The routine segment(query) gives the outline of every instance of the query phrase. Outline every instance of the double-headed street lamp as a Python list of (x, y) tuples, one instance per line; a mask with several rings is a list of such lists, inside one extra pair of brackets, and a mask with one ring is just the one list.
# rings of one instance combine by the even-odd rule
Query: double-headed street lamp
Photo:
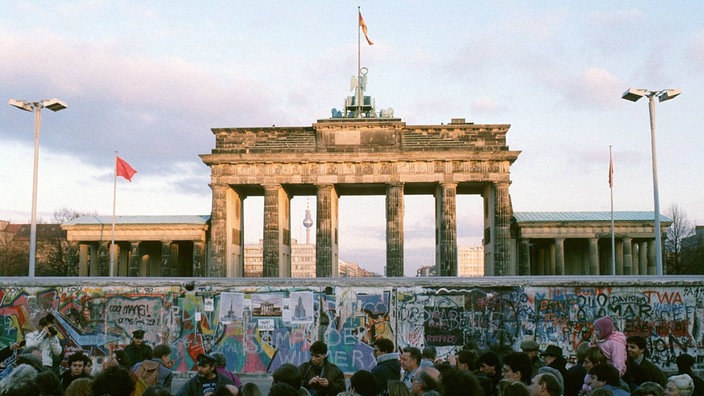
[(34, 278), (36, 265), (36, 217), (37, 195), (38, 163), (38, 155), (41, 119), (41, 109), (46, 108), (55, 112), (67, 108), (67, 105), (61, 100), (54, 98), (55, 99), (45, 100), (37, 102), (31, 102), (23, 100), (10, 99), (9, 104), (22, 110), (33, 112), (35, 116), (35, 136), (34, 157), (33, 180), (32, 205), (31, 217), (30, 240), (29, 265), (29, 276)]
[(682, 93), (681, 89), (667, 89), (654, 91), (643, 89), (630, 88), (622, 94), (622, 98), (634, 102), (645, 96), (649, 98), (649, 108), (651, 132), (652, 165), (653, 179), (654, 205), (655, 229), (656, 255), (656, 275), (663, 275), (662, 248), (660, 222), (659, 197), (657, 169), (655, 119), (655, 103), (654, 98), (657, 97), (660, 102), (672, 99)]

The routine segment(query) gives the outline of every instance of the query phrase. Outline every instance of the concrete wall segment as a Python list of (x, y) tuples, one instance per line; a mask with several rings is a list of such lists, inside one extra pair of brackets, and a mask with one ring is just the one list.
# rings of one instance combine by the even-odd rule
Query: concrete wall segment
[(609, 314), (626, 335), (646, 335), (652, 361), (668, 372), (675, 371), (674, 358), (684, 351), (694, 356), (697, 362), (696, 370), (704, 369), (704, 277), (591, 277), (381, 278), (271, 279), (247, 278), (166, 278), (162, 279), (106, 278), (82, 278), (79, 285), (74, 278), (5, 278), (0, 288), (0, 348), (20, 339), (23, 333), (33, 330), (40, 317), (51, 311), (56, 315), (67, 356), (81, 349), (100, 364), (110, 351), (128, 344), (131, 331), (139, 328), (147, 331), (146, 339), (150, 344), (165, 343), (171, 345), (177, 371), (192, 371), (197, 353), (219, 351), (227, 355), (229, 369), (247, 373), (270, 372), (285, 362), (299, 364), (307, 360), (309, 345), (322, 335), (329, 346), (331, 360), (349, 373), (362, 369), (370, 369), (374, 363), (371, 343), (376, 336), (392, 338), (399, 347), (435, 345), (443, 357), (468, 343), (502, 352), (517, 347), (525, 337), (534, 337), (543, 348), (551, 343), (562, 347), (568, 360), (573, 361), (576, 345), (591, 335), (593, 319)]

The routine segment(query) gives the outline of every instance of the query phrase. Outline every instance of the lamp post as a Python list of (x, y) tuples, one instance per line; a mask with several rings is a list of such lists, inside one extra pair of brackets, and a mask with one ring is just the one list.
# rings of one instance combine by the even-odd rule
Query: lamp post
[(661, 102), (672, 99), (682, 93), (681, 89), (667, 89), (654, 91), (643, 89), (630, 88), (622, 94), (622, 98), (631, 101), (635, 102), (644, 96), (648, 97), (649, 101), (649, 109), (651, 133), (652, 166), (653, 178), (654, 207), (655, 227), (656, 257), (656, 275), (663, 275), (662, 249), (660, 221), (659, 195), (657, 169), (655, 119), (655, 96)]
[(67, 105), (61, 100), (55, 98), (36, 102), (31, 102), (23, 100), (10, 99), (9, 104), (22, 110), (26, 111), (33, 112), (35, 117), (35, 134), (33, 176), (32, 208), (31, 213), (30, 241), (29, 262), (29, 276), (34, 278), (36, 265), (36, 217), (37, 195), (38, 163), (38, 155), (41, 119), (41, 109), (46, 108), (55, 112), (67, 108)]

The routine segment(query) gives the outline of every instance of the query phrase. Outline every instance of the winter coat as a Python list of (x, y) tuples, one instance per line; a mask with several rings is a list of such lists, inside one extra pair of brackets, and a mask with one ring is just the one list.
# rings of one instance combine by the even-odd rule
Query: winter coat
[(377, 358), (377, 364), (371, 371), (375, 378), (377, 383), (378, 394), (384, 393), (387, 390), (388, 380), (399, 380), (401, 370), (399, 360), (399, 354), (395, 352), (382, 355)]
[[(183, 385), (175, 396), (203, 396), (203, 383), (198, 375), (191, 378)], [(224, 385), (234, 385), (230, 379), (218, 374), (216, 376), (216, 389)]]
[(619, 370), (619, 374), (622, 378), (627, 371), (626, 361), (627, 357), (626, 336), (621, 332), (615, 329), (613, 322), (610, 317), (606, 316), (598, 319), (594, 322), (594, 326), (599, 329), (601, 338), (597, 342), (608, 363), (615, 367)]
[[(311, 395), (318, 396), (336, 396), (337, 394), (346, 390), (345, 378), (343, 373), (337, 366), (325, 359), (323, 361), (322, 367), (318, 368), (314, 367), (310, 361), (303, 363), (299, 368), (300, 374), (301, 372), (304, 387), (308, 390)], [(322, 387), (316, 384), (314, 385), (308, 385), (310, 379), (317, 376), (325, 378), (329, 381), (329, 386), (326, 387)]]

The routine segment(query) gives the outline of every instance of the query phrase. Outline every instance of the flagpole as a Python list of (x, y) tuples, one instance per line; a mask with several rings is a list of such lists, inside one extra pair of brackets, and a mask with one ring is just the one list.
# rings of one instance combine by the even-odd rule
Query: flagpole
[(615, 239), (614, 228), (615, 230), (614, 221), (614, 217), (613, 194), (613, 170), (612, 151), (612, 147), (610, 144), (609, 149), (609, 156), (610, 160), (609, 169), (610, 198), (611, 214), (611, 244), (612, 258), (611, 263), (612, 275), (616, 275), (615, 243)]
[(119, 152), (115, 151), (115, 156), (114, 179), (113, 199), (112, 218), (112, 230), (111, 234), (110, 257), (110, 261), (109, 276), (112, 277), (114, 276), (114, 271), (115, 251), (114, 247), (115, 243), (115, 233), (116, 199), (116, 191), (117, 169), (117, 163), (118, 153)]
[(363, 98), (361, 94), (361, 8), (362, 7), (358, 6), (358, 48), (357, 59), (358, 61), (357, 86), (355, 94), (357, 103), (357, 117), (361, 117), (361, 107)]

